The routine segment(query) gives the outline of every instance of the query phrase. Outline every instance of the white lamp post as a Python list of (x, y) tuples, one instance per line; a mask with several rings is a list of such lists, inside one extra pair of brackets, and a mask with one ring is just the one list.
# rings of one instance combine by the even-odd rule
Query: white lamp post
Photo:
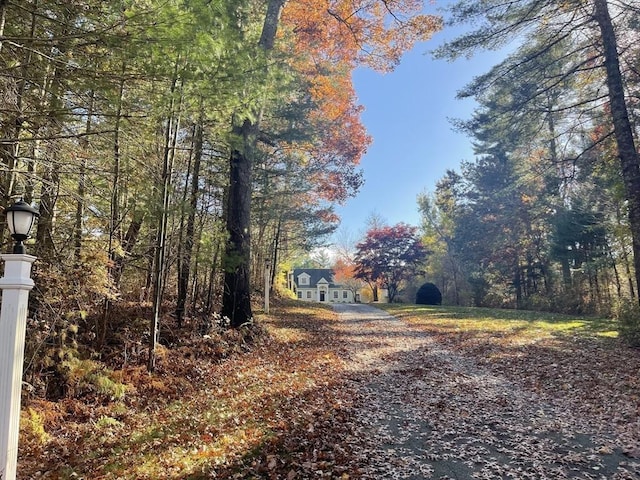
[(28, 237), (35, 220), (39, 212), (21, 200), (6, 210), (7, 223), (12, 236), (16, 242), (13, 248), (13, 253), (0, 255), (5, 263), (4, 275), (0, 280), (0, 288), (2, 292), (2, 301), (0, 311), (0, 480), (14, 480), (16, 476), (22, 376), (28, 298), (29, 292), (35, 284), (30, 277), (31, 267), (36, 257), (27, 254), (23, 243)]
[(271, 262), (267, 259), (265, 262), (264, 267), (265, 289), (264, 300), (265, 304), (264, 305), (264, 310), (267, 315), (269, 312), (269, 305), (270, 283), (270, 276)]

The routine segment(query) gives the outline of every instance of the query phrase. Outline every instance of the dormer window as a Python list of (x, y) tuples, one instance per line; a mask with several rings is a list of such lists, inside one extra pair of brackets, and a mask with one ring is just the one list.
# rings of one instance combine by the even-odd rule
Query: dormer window
[(298, 283), (300, 286), (305, 285), (309, 285), (310, 277), (308, 274), (304, 273), (298, 276)]

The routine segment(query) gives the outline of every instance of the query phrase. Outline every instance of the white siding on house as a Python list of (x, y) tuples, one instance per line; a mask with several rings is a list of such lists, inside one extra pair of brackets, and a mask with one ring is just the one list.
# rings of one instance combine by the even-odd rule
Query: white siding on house
[(333, 271), (329, 269), (297, 269), (288, 275), (292, 282), (292, 288), (296, 293), (298, 298), (304, 301), (318, 301), (328, 303), (354, 303), (353, 293), (349, 290), (340, 285), (333, 283)]
[[(353, 296), (351, 291), (331, 288), (327, 291), (325, 290), (324, 301), (330, 303), (353, 303)], [(316, 289), (298, 288), (297, 291), (297, 296), (299, 299), (306, 300), (319, 301), (319, 293)]]

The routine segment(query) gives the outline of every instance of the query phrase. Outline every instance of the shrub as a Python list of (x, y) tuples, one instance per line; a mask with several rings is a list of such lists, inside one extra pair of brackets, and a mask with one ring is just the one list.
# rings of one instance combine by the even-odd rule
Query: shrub
[(27, 408), (21, 411), (20, 426), (20, 441), (22, 445), (27, 445), (32, 449), (37, 449), (38, 451), (44, 447), (50, 439), (50, 435), (45, 431), (45, 420), (44, 415), (31, 408)]
[(98, 418), (98, 419), (94, 424), (95, 428), (99, 430), (108, 430), (118, 428), (124, 425), (121, 421), (109, 416), (103, 415)]
[(618, 327), (619, 337), (633, 347), (640, 347), (640, 305), (634, 301), (627, 301), (620, 304), (615, 310), (614, 315), (618, 322)]
[(67, 397), (78, 398), (89, 395), (97, 396), (109, 401), (122, 399), (125, 395), (127, 387), (123, 384), (113, 378), (115, 374), (98, 363), (91, 360), (82, 360), (74, 357), (67, 360), (62, 363), (62, 373), (65, 383)]
[(418, 290), (416, 294), (416, 304), (431, 305), (442, 305), (442, 295), (440, 291), (436, 285), (428, 282), (422, 285)]

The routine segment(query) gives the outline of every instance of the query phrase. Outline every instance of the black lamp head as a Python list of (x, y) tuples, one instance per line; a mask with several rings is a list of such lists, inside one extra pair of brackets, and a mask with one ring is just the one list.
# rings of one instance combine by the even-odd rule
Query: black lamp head
[(13, 248), (13, 253), (24, 254), (26, 250), (23, 242), (28, 238), (36, 218), (39, 217), (39, 211), (20, 199), (5, 210), (8, 228), (16, 242)]

